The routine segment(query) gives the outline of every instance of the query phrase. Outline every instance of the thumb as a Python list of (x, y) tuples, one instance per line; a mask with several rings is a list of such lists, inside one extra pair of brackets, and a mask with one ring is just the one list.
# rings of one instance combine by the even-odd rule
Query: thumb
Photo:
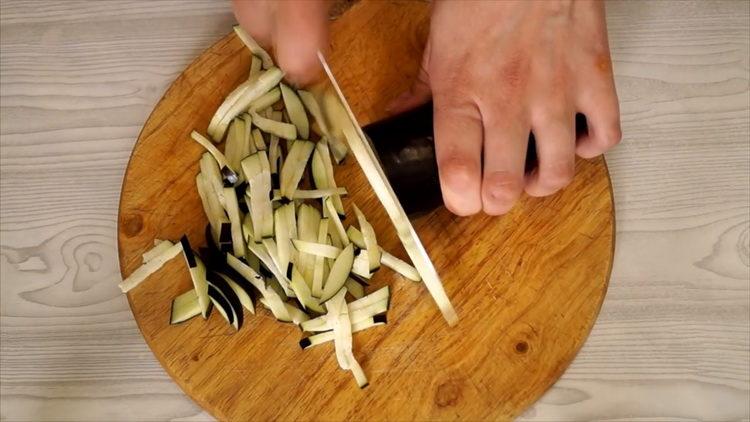
[(424, 52), (418, 75), (409, 90), (402, 93), (388, 104), (386, 111), (390, 114), (398, 114), (412, 109), (429, 101), (431, 97), (431, 91), (427, 69), (429, 68), (430, 46), (430, 42), (428, 39)]
[(325, 51), (328, 44), (328, 9), (331, 1), (325, 0), (285, 0), (277, 3), (278, 7), (274, 31), (275, 54), (280, 67), (284, 70), (287, 79), (298, 85), (306, 85), (315, 81), (320, 75), (321, 67), (317, 57), (317, 50)]

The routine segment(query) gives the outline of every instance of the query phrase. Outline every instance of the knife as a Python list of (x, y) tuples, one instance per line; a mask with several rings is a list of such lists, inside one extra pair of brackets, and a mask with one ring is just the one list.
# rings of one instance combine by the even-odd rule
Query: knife
[(352, 152), (379, 200), (383, 205), (388, 215), (395, 227), (398, 235), (406, 251), (433, 299), (447, 322), (451, 327), (457, 323), (458, 317), (446, 293), (439, 276), (432, 262), (401, 204), (397, 198), (374, 151), (352, 111), (341, 90), (323, 54), (319, 50), (318, 57), (327, 76), (341, 104), (345, 110), (352, 127), (343, 127), (343, 133)]

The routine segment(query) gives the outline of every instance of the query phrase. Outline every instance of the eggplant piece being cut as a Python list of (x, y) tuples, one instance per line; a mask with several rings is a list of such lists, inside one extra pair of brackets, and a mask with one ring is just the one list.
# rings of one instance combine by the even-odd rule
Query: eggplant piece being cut
[[(420, 241), (403, 208), (389, 183), (385, 174), (379, 164), (374, 151), (359, 127), (344, 127), (343, 131), (350, 148), (379, 200), (388, 214), (405, 249), (424, 282), (426, 287), (442, 314), (447, 323), (451, 326), (458, 322), (458, 316), (446, 293), (439, 276), (429, 256)], [(339, 86), (334, 79), (322, 53), (318, 52), (319, 59), (335, 91), (339, 98), (344, 98)], [(357, 122), (353, 113), (347, 104), (339, 101), (340, 106), (344, 108), (348, 116), (350, 122)]]
[(201, 314), (201, 307), (195, 290), (192, 289), (178, 296), (173, 300), (170, 313), (170, 325), (174, 325), (188, 320), (196, 316)]
[(171, 246), (158, 255), (153, 257), (147, 262), (138, 268), (128, 277), (118, 285), (124, 294), (126, 293), (138, 285), (163, 266), (168, 261), (180, 254), (183, 246), (179, 243)]

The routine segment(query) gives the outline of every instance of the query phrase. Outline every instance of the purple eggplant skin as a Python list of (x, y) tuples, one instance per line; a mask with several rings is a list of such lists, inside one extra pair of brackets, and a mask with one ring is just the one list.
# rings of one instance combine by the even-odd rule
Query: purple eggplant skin
[(226, 300), (230, 306), (229, 310), (233, 312), (237, 320), (237, 329), (241, 328), (243, 321), (243, 308), (236, 294), (225, 280), (213, 271), (208, 271), (206, 277), (210, 287), (215, 287)]
[(232, 308), (228, 301), (224, 297), (217, 288), (212, 285), (208, 285), (208, 296), (215, 300), (219, 306), (223, 309), (227, 315), (229, 325), (232, 324), (234, 320), (234, 313)]
[(367, 125), (363, 129), (376, 151), (386, 175), (405, 211), (411, 218), (429, 212), (443, 204), (434, 147), (432, 103), (428, 103), (407, 112)]
[[(369, 139), (377, 154), (388, 179), (404, 209), (410, 217), (417, 217), (442, 205), (442, 197), (440, 189), (438, 168), (435, 155), (433, 121), (433, 106), (431, 101), (423, 105), (401, 114), (392, 116), (364, 127), (363, 130)], [(535, 136), (530, 132), (525, 165), (525, 173), (531, 173), (538, 165)], [(575, 117), (576, 133), (578, 137), (588, 134), (587, 118), (579, 112)]]

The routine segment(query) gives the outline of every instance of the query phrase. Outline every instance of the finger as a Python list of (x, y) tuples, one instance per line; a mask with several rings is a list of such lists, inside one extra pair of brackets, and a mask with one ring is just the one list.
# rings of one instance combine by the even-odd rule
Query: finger
[(386, 111), (392, 114), (398, 114), (407, 111), (425, 103), (430, 99), (432, 94), (429, 82), (429, 75), (426, 69), (429, 69), (430, 46), (430, 42), (428, 41), (424, 51), (422, 60), (416, 80), (412, 85), (409, 90), (404, 92), (395, 99), (386, 107)]
[(436, 158), (438, 163), (441, 187), (445, 205), (452, 212), (463, 217), (480, 211), (482, 207), (480, 192), (481, 184), (481, 165), (482, 131), (481, 117), (476, 105), (465, 102), (456, 102), (451, 99), (442, 97), (436, 97), (434, 103), (434, 123)]
[(274, 31), (275, 52), (279, 65), (285, 72), (287, 79), (298, 85), (306, 85), (312, 83), (319, 77), (321, 69), (317, 56), (317, 50), (325, 51), (327, 46), (328, 38), (327, 13), (330, 2), (325, 0), (285, 0), (277, 3), (277, 13)]
[(587, 130), (582, 133), (576, 144), (576, 153), (583, 158), (593, 158), (609, 150), (620, 142), (622, 135), (621, 131), (619, 105), (611, 71), (607, 74), (600, 74), (590, 78), (588, 84), (581, 89), (577, 101), (577, 109), (586, 116)]
[(518, 119), (507, 119), (502, 112), (483, 110), (485, 136), (484, 141), (484, 172), (482, 186), (482, 199), (484, 212), (490, 215), (499, 215), (507, 213), (517, 201), (523, 191), (525, 158), (528, 143), (529, 125)]
[(233, 0), (232, 5), (233, 11), (238, 22), (259, 44), (265, 48), (270, 47), (273, 27), (273, 5), (266, 0)]
[(575, 114), (571, 111), (562, 111), (560, 112), (542, 112), (532, 120), (532, 129), (535, 136), (538, 161), (538, 166), (527, 177), (525, 191), (531, 196), (548, 196), (568, 185), (573, 178), (575, 170)]

